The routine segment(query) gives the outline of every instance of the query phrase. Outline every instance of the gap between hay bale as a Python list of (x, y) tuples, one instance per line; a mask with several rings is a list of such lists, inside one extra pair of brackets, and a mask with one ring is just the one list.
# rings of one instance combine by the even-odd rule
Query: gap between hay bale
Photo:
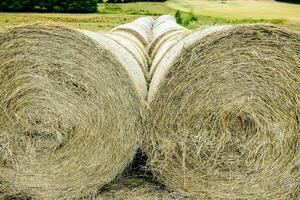
[(169, 191), (161, 186), (154, 183), (148, 178), (140, 177), (126, 177), (119, 180), (114, 184), (103, 189), (101, 193), (95, 200), (195, 200), (193, 198), (183, 194), (176, 192)]

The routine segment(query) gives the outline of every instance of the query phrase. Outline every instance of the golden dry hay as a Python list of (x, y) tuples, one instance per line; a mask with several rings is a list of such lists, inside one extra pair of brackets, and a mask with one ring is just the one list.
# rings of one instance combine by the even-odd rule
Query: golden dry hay
[(256, 24), (254, 25), (219, 26), (198, 30), (185, 37), (170, 49), (156, 67), (150, 86), (148, 96), (148, 102), (151, 110), (147, 120), (148, 137), (144, 144), (144, 149), (149, 158), (148, 164), (158, 179), (168, 187), (177, 191), (183, 191), (202, 199), (294, 199), (300, 192), (300, 94), (300, 34), (271, 25)]
[(115, 179), (132, 160), (140, 142), (142, 130), (142, 117), (144, 110), (143, 97), (146, 93), (146, 83), (141, 69), (134, 69), (134, 64), (128, 66), (116, 56), (116, 50), (106, 44), (94, 40), (78, 31), (55, 25), (29, 25), (0, 32), (0, 199), (26, 198), (39, 199), (78, 199), (82, 197), (89, 199), (95, 196), (100, 188)]
[[(117, 59), (126, 70), (130, 77), (133, 81), (135, 87), (142, 98), (142, 99), (146, 99), (147, 93), (146, 76), (147, 78), (148, 73), (145, 68), (147, 68), (146, 63), (140, 63), (143, 56), (138, 50), (139, 49), (134, 49), (133, 43), (125, 37), (123, 37), (113, 33), (105, 33), (99, 34), (91, 31), (83, 30), (79, 30), (84, 34), (92, 39), (104, 47), (110, 50), (111, 52)], [(130, 47), (133, 47), (130, 51)], [(135, 50), (135, 54), (133, 53)]]
[(115, 31), (113, 32), (107, 33), (108, 35), (120, 44), (130, 52), (132, 56), (136, 58), (142, 68), (145, 77), (148, 77), (149, 65), (150, 61), (147, 50), (139, 40), (134, 36), (130, 34), (125, 31)]

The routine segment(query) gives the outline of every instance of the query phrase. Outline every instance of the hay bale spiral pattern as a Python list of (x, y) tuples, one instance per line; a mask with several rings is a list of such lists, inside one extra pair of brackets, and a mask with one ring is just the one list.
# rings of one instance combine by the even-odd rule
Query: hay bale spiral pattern
[(300, 137), (299, 133), (300, 129), (300, 34), (271, 25), (257, 25), (218, 26), (195, 31), (187, 36), (170, 49), (158, 65), (150, 85), (148, 99), (151, 111), (148, 122), (149, 137), (145, 143), (145, 151), (149, 157), (148, 164), (159, 180), (167, 186), (178, 191), (185, 191), (203, 199), (294, 199), (300, 191)]
[(131, 161), (139, 144), (142, 127), (141, 118), (143, 114), (142, 97), (145, 91), (139, 89), (135, 80), (122, 63), (115, 55), (110, 48), (95, 41), (78, 31), (54, 25), (30, 25), (9, 30), (0, 33), (0, 158), (0, 199), (20, 198), (45, 199), (78, 199), (83, 196), (89, 198), (95, 196), (100, 188), (114, 179)]

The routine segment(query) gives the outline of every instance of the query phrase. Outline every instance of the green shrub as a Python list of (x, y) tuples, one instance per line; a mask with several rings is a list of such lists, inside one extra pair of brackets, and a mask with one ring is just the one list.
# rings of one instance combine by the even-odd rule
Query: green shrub
[(183, 25), (187, 26), (192, 23), (196, 21), (197, 21), (198, 18), (197, 17), (193, 12), (190, 12), (184, 19), (182, 22)]
[(175, 14), (176, 21), (178, 24), (182, 24), (182, 16), (180, 11), (178, 9)]
[(276, 0), (276, 1), (288, 3), (300, 4), (300, 0)]
[(107, 3), (123, 3), (138, 2), (164, 2), (167, 0), (107, 0)]
[(0, 5), (0, 10), (3, 11), (13, 11), (22, 12), (28, 10), (26, 9), (33, 10), (34, 6), (32, 0), (1, 0)]

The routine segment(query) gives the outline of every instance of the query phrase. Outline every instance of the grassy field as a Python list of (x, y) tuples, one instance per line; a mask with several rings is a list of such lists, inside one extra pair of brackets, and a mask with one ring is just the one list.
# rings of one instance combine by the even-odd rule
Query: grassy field
[(283, 25), (300, 31), (300, 5), (274, 2), (273, 0), (259, 1), (261, 0), (194, 0), (169, 0), (168, 2), (162, 3), (145, 2), (141, 3), (113, 4), (99, 4), (99, 13), (91, 14), (57, 14), (53, 13), (49, 14), (31, 13), (0, 13), (0, 29), (11, 27), (17, 25), (33, 23), (38, 22), (42, 23), (53, 22), (66, 24), (76, 28), (86, 29), (96, 31), (107, 31), (120, 24), (129, 22), (141, 16), (145, 15), (156, 16), (164, 14), (175, 14), (176, 10), (182, 11), (183, 25), (189, 28), (194, 29), (204, 25), (231, 23), (244, 23), (267, 22)]
[(78, 28), (91, 30), (96, 31), (102, 30), (104, 31), (109, 30), (118, 25), (122, 23), (130, 22), (131, 21), (138, 17), (137, 16), (127, 15), (115, 15), (106, 14), (108, 15), (90, 14), (49, 14), (27, 13), (0, 13), (0, 29), (8, 28), (14, 26), (23, 24), (36, 23), (42, 23), (53, 22), (66, 24), (70, 26)]
[(300, 29), (300, 4), (293, 4), (277, 2), (273, 0), (168, 0), (168, 6), (174, 9), (179, 10), (185, 12), (192, 12), (196, 15), (203, 17), (215, 19), (215, 21), (234, 23), (253, 22), (269, 22), (273, 23), (286, 25), (296, 29)]
[(139, 3), (117, 4), (106, 4), (108, 5), (100, 4), (99, 7), (99, 13), (93, 14), (67, 14), (45, 13), (8, 13), (0, 12), (0, 29), (4, 29), (18, 25), (33, 23), (42, 23), (53, 22), (66, 24), (73, 27), (78, 28), (91, 30), (96, 31), (105, 31), (110, 30), (118, 25), (124, 23), (129, 22), (139, 17), (144, 15), (148, 15), (155, 16), (165, 14), (173, 14), (175, 13), (174, 9), (168, 7), (166, 3), (151, 3), (148, 2), (144, 3)]

